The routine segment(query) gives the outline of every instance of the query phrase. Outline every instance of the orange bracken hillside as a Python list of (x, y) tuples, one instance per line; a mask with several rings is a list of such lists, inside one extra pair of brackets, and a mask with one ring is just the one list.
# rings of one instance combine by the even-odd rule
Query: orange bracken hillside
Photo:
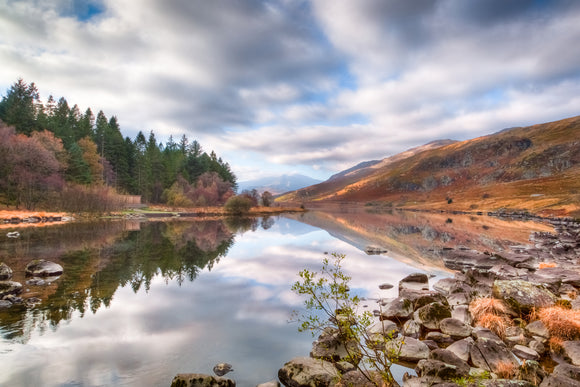
[(386, 159), (381, 163), (350, 174), (359, 176), (356, 180), (344, 176), (283, 195), (278, 201), (330, 201), (366, 203), (375, 202), (398, 207), (421, 209), (463, 211), (487, 211), (500, 209), (526, 211), (547, 216), (580, 215), (580, 116), (554, 122), (506, 130), (487, 136), (461, 142), (441, 143), (424, 149), (420, 147), (406, 157), (395, 157)]

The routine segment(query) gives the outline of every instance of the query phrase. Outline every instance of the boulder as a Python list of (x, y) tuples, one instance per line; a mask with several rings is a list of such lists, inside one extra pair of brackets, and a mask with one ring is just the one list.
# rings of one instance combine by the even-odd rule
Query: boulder
[(504, 300), (511, 308), (520, 313), (529, 313), (533, 308), (553, 306), (558, 298), (555, 295), (544, 287), (527, 281), (519, 280), (495, 280), (493, 287), (493, 293), (494, 297)]
[(566, 363), (560, 363), (554, 368), (553, 375), (561, 375), (575, 380), (580, 382), (580, 367), (571, 365)]
[(32, 261), (27, 265), (25, 271), (27, 276), (41, 277), (52, 276), (57, 276), (63, 273), (63, 267), (60, 265), (51, 261), (41, 259)]
[(234, 370), (231, 364), (225, 363), (218, 363), (220, 364), (216, 364), (213, 368), (213, 371), (216, 375), (221, 377), (222, 376)]
[(495, 379), (489, 380), (483, 380), (479, 382), (478, 386), (485, 387), (534, 387), (533, 384), (525, 380), (519, 380), (499, 379)]
[(174, 378), (172, 382), (171, 387), (235, 387), (235, 383), (233, 380), (204, 374), (191, 373), (189, 374), (177, 374)]
[(471, 293), (472, 289), (469, 285), (464, 282), (454, 278), (444, 278), (433, 284), (433, 288), (437, 291), (446, 296), (447, 296), (453, 293)]
[(417, 339), (420, 337), (421, 327), (419, 323), (418, 323), (414, 320), (407, 320), (403, 326), (403, 335), (410, 337), (416, 338)]
[(460, 305), (467, 305), (471, 302), (472, 298), (469, 294), (461, 292), (462, 293), (453, 293), (447, 296), (447, 301), (450, 306), (454, 307)]
[(472, 331), (472, 328), (461, 321), (453, 318), (446, 318), (440, 321), (440, 328), (443, 333), (449, 335), (454, 339), (461, 339), (470, 336)]
[(398, 353), (399, 360), (415, 363), (422, 359), (428, 359), (430, 350), (428, 346), (419, 340), (409, 337), (401, 336), (386, 343), (386, 350), (396, 354)]
[(580, 366), (580, 341), (566, 341), (562, 344), (564, 355), (565, 357), (570, 360), (571, 363), (576, 366)]
[(454, 343), (455, 341), (451, 336), (438, 331), (431, 331), (433, 332), (428, 332), (425, 337), (427, 341), (428, 340), (435, 341), (433, 342), (437, 343), (438, 347), (446, 347)]
[(453, 307), (451, 312), (452, 316), (452, 318), (454, 318), (468, 325), (472, 324), (473, 320), (472, 316), (467, 305), (459, 305), (454, 307)]
[(376, 322), (367, 328), (367, 334), (372, 337), (372, 335), (379, 334), (384, 336), (388, 338), (397, 337), (399, 330), (397, 324), (392, 321), (388, 320), (383, 320)]
[(470, 337), (457, 341), (449, 346), (446, 350), (451, 352), (457, 356), (460, 359), (466, 362), (470, 361), (469, 360), (469, 356), (471, 348), (474, 344), (474, 340)]
[(12, 302), (11, 302), (7, 300), (0, 300), (0, 310), (9, 308), (13, 305)]
[(438, 302), (435, 302), (424, 306), (416, 310), (413, 318), (427, 329), (435, 330), (440, 328), (440, 323), (443, 319), (451, 317), (451, 310), (449, 307)]
[(19, 282), (11, 281), (0, 281), (0, 298), (12, 294), (18, 294), (22, 292), (22, 286)]
[(12, 276), (13, 271), (12, 270), (9, 266), (2, 262), (0, 262), (0, 281), (4, 281), (8, 280), (13, 277)]
[(546, 377), (539, 386), (542, 387), (580, 387), (580, 382), (562, 375), (555, 375), (553, 374)]
[(259, 384), (255, 387), (279, 387), (281, 386), (279, 382), (275, 380), (274, 380), (264, 383)]
[(360, 358), (360, 352), (358, 348), (358, 343), (351, 340), (346, 342), (341, 338), (337, 329), (333, 328), (325, 328), (321, 335), (319, 337), (313, 344), (312, 350), (310, 354), (312, 358), (320, 359), (337, 362), (342, 360), (355, 361)]
[(541, 382), (546, 376), (546, 373), (538, 361), (530, 360), (523, 361), (519, 369), (519, 378), (527, 381), (531, 383), (535, 386), (538, 386)]
[(394, 299), (386, 302), (382, 305), (381, 312), (380, 316), (381, 320), (393, 320), (398, 321), (407, 320), (413, 313), (413, 305), (411, 301), (405, 298), (398, 297)]
[(497, 341), (498, 342), (502, 342), (502, 339), (490, 330), (491, 329), (480, 327), (474, 327), (472, 331), (472, 335), (475, 339), (484, 338)]
[(507, 364), (512, 364), (515, 370), (519, 367), (519, 363), (514, 355), (503, 342), (497, 342), (499, 341), (483, 338), (479, 338), (475, 342), (470, 351), (471, 362), (477, 367), (495, 373), (503, 366)]
[(537, 336), (549, 339), (551, 335), (550, 334), (547, 328), (544, 323), (540, 320), (536, 320), (526, 325), (525, 330), (530, 336)]
[(399, 281), (399, 290), (404, 289), (425, 290), (429, 290), (429, 279), (427, 274), (421, 273), (414, 273), (407, 276)]
[(429, 358), (435, 360), (441, 361), (447, 364), (454, 365), (457, 369), (459, 374), (466, 376), (469, 374), (470, 368), (469, 364), (465, 361), (461, 359), (457, 356), (453, 352), (446, 349), (436, 349), (431, 352)]
[(281, 383), (287, 387), (309, 387), (314, 386), (321, 387), (330, 386), (339, 377), (339, 373), (332, 363), (323, 360), (306, 357), (297, 357), (286, 363), (278, 372), (278, 377)]
[(467, 371), (461, 369), (454, 365), (449, 364), (439, 360), (429, 359), (424, 359), (419, 361), (415, 369), (418, 375), (422, 377), (429, 376), (436, 376), (441, 378), (445, 380), (461, 378), (467, 376), (469, 372), (469, 366), (467, 367)]
[[(358, 370), (352, 370), (341, 375), (340, 379), (332, 383), (330, 387), (343, 387), (347, 386), (368, 387), (374, 387), (382, 384), (382, 380), (380, 374), (375, 371), (367, 371), (366, 377), (362, 372)], [(374, 384), (366, 378), (368, 377), (372, 378), (375, 382)]]

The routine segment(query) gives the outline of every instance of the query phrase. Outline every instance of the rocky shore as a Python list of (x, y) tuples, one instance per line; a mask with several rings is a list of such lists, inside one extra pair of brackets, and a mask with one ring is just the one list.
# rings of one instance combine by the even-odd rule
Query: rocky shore
[[(553, 219), (555, 233), (533, 233), (527, 246), (512, 246), (511, 251), (497, 253), (459, 248), (441, 251), (445, 265), (457, 272), (454, 276), (430, 284), (426, 273), (412, 274), (399, 281), (397, 298), (379, 300), (375, 313), (377, 332), (393, 337), (384, 350), (395, 349), (398, 353), (398, 362), (415, 370), (403, 376), (402, 385), (406, 387), (433, 386), (580, 386), (580, 242), (580, 223), (567, 219)], [(279, 381), (269, 382), (263, 386), (283, 385), (289, 387), (316, 386), (372, 386), (353, 365), (345, 361), (347, 354), (344, 343), (333, 332), (325, 331), (314, 344), (310, 356), (291, 359), (278, 372)], [(234, 380), (205, 375), (206, 379), (194, 378), (186, 374), (176, 376), (172, 386), (235, 386)]]

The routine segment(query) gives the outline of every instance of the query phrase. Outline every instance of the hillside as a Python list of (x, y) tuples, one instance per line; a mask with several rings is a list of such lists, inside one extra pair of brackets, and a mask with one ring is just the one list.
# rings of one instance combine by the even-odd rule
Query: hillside
[(580, 215), (580, 116), (553, 122), (504, 130), (491, 135), (460, 142), (436, 142), (407, 151), (366, 167), (342, 174), (325, 182), (284, 195), (279, 201), (329, 201), (369, 203), (408, 208), (468, 211), (478, 211), (503, 209), (534, 212), (545, 215)]

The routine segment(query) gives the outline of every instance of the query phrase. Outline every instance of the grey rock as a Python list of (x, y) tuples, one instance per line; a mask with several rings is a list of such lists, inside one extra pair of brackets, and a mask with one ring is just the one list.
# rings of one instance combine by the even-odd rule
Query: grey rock
[(580, 381), (580, 367), (571, 365), (566, 363), (560, 363), (554, 368), (553, 375), (559, 375), (563, 376), (568, 377), (577, 381)]
[(522, 380), (495, 379), (491, 380), (483, 380), (479, 382), (479, 386), (484, 387), (534, 387), (534, 385), (528, 381)]
[(501, 364), (512, 363), (515, 369), (520, 366), (514, 355), (507, 347), (504, 343), (484, 338), (479, 338), (474, 344), (471, 349), (470, 352), (471, 361), (476, 367), (481, 368), (494, 373), (498, 371), (498, 368)]
[(556, 375), (552, 374), (545, 378), (539, 386), (542, 387), (580, 387), (580, 382), (562, 375)]
[(443, 379), (437, 376), (425, 376), (421, 377), (415, 377), (405, 380), (402, 387), (433, 387), (438, 384), (443, 382)]
[(527, 281), (519, 280), (495, 280), (493, 287), (493, 295), (497, 298), (502, 299), (513, 309), (517, 312), (522, 313), (530, 312), (533, 308), (553, 306), (558, 298), (555, 295), (544, 287)]
[(527, 381), (531, 383), (535, 386), (538, 386), (541, 382), (546, 376), (546, 373), (538, 361), (530, 360), (523, 361), (519, 369), (519, 378)]
[(27, 276), (43, 277), (46, 276), (56, 276), (62, 274), (63, 270), (62, 266), (54, 262), (41, 259), (32, 261), (27, 265), (25, 271)]
[(428, 359), (430, 351), (426, 344), (416, 339), (409, 337), (401, 336), (393, 340), (392, 340), (386, 344), (386, 350), (391, 351), (395, 353), (399, 353), (399, 359), (403, 361), (413, 362), (417, 362), (422, 359)]
[(457, 341), (449, 346), (447, 350), (453, 353), (460, 359), (466, 362), (470, 361), (469, 360), (469, 356), (471, 348), (474, 344), (474, 340), (470, 337)]
[(420, 308), (415, 311), (414, 318), (415, 320), (428, 329), (439, 329), (441, 320), (451, 317), (451, 310), (449, 307), (438, 302), (435, 302), (424, 306)]
[(436, 331), (431, 331), (433, 332), (428, 332), (426, 336), (424, 337), (428, 340), (431, 340), (437, 343), (439, 347), (446, 347), (452, 344), (455, 340), (449, 335)]
[(512, 352), (521, 359), (528, 360), (538, 360), (540, 359), (540, 355), (534, 350), (528, 347), (521, 345), (517, 344), (519, 345), (516, 345), (512, 348)]
[(416, 320), (407, 320), (403, 326), (403, 333), (405, 336), (412, 337), (416, 339), (420, 337), (421, 328), (420, 324), (415, 321)]
[(333, 328), (326, 328), (319, 337), (313, 344), (312, 350), (310, 354), (312, 358), (338, 362), (348, 358), (352, 360), (360, 355), (358, 348), (358, 343), (351, 340), (346, 342), (341, 338), (337, 329)]
[(388, 283), (384, 283), (384, 284), (379, 285), (379, 289), (383, 290), (387, 290), (392, 288), (394, 287), (393, 285)]
[(449, 335), (454, 339), (461, 339), (470, 336), (473, 329), (459, 320), (452, 318), (447, 318), (440, 321), (440, 328), (443, 333)]
[(490, 329), (481, 327), (474, 327), (472, 331), (472, 336), (476, 339), (484, 338), (497, 341), (498, 342), (503, 342), (501, 338), (491, 331)]
[(540, 355), (542, 355), (545, 353), (546, 349), (544, 345), (544, 344), (539, 341), (535, 340), (533, 340), (528, 343), (528, 346), (535, 351)]
[(465, 361), (456, 356), (455, 353), (446, 349), (438, 349), (431, 351), (429, 358), (435, 360), (441, 361), (447, 364), (450, 364), (454, 366), (458, 369), (458, 374), (465, 376), (469, 375), (470, 368), (469, 364)]
[(471, 302), (472, 298), (469, 294), (465, 293), (453, 293), (447, 296), (448, 305), (449, 304), (452, 308), (453, 307), (460, 305), (467, 305)]
[(227, 379), (203, 374), (192, 373), (188, 374), (177, 374), (174, 378), (172, 382), (171, 387), (235, 387), (235, 383), (232, 379)]
[(395, 322), (388, 320), (383, 320), (376, 322), (366, 329), (369, 336), (376, 334), (380, 334), (386, 337), (396, 337), (399, 331), (397, 324)]
[(13, 295), (18, 294), (22, 292), (22, 286), (19, 282), (11, 281), (0, 281), (0, 298), (4, 297), (5, 296), (13, 294)]
[(220, 364), (216, 364), (213, 368), (213, 371), (216, 375), (221, 377), (222, 376), (228, 373), (233, 371), (233, 368), (231, 364), (227, 363), (218, 363)]
[(398, 297), (388, 302), (381, 308), (381, 319), (386, 320), (405, 320), (412, 316), (413, 312), (413, 305), (411, 301), (405, 298)]
[(565, 341), (562, 345), (565, 357), (570, 360), (571, 363), (576, 366), (580, 366), (580, 341)]
[(286, 363), (278, 372), (278, 377), (281, 383), (287, 387), (302, 387), (321, 386), (319, 387), (329, 386), (339, 377), (339, 373), (332, 363), (323, 360), (306, 357), (297, 357)]
[(264, 383), (259, 384), (255, 387), (279, 387), (281, 386), (279, 382), (275, 380), (274, 380)]
[(12, 276), (13, 272), (11, 268), (3, 262), (1, 262), (0, 265), (0, 281), (4, 281), (8, 280), (13, 277)]
[(542, 337), (548, 339), (550, 338), (550, 334), (547, 328), (544, 323), (540, 320), (537, 320), (530, 323), (525, 327), (525, 331), (531, 336), (537, 336)]
[(459, 320), (464, 323), (470, 325), (472, 324), (473, 320), (472, 316), (467, 305), (460, 305), (453, 307), (451, 312), (452, 316), (452, 318)]
[(448, 379), (455, 379), (467, 376), (469, 371), (469, 367), (467, 367), (467, 371), (463, 372), (465, 370), (457, 368), (457, 366), (449, 364), (439, 360), (429, 359), (424, 359), (419, 361), (415, 369), (418, 375), (422, 377), (429, 376), (436, 376), (440, 377), (445, 380)]
[(0, 310), (10, 308), (13, 304), (13, 303), (7, 300), (0, 300)]

